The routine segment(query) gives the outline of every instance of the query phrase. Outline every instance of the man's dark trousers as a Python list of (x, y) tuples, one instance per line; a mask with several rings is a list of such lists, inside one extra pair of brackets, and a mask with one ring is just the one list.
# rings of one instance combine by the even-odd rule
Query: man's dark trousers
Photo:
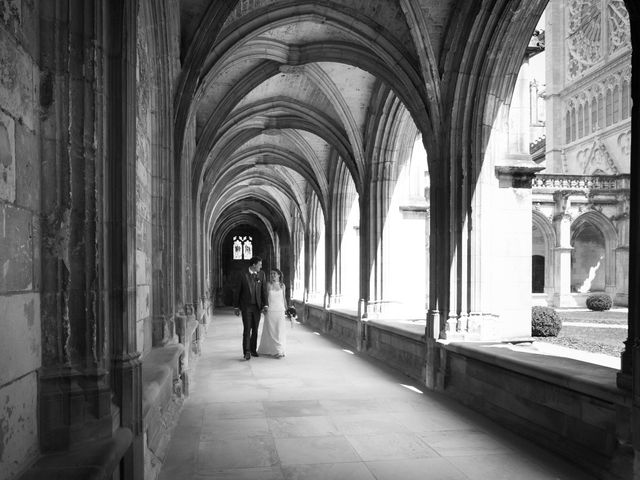
[(244, 354), (257, 352), (257, 342), (259, 325), (261, 312), (257, 305), (253, 304), (241, 310), (243, 326), (243, 350)]

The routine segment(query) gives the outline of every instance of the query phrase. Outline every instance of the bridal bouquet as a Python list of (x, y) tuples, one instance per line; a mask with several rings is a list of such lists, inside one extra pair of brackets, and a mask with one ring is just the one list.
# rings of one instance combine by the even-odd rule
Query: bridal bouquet
[(287, 319), (291, 322), (291, 326), (293, 326), (294, 319), (298, 318), (297, 317), (297, 312), (294, 306), (289, 306), (285, 311), (285, 315)]

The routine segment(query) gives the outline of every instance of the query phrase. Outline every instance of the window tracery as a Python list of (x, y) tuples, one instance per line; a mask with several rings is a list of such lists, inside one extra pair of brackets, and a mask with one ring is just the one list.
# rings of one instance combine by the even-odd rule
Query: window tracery
[(239, 236), (237, 235), (233, 237), (233, 260), (247, 260), (251, 259), (253, 255), (252, 238), (251, 236)]
[(628, 49), (630, 45), (630, 25), (628, 13), (623, 0), (572, 0), (569, 4), (568, 12), (567, 33), (568, 68), (567, 75), (569, 80), (575, 79), (608, 57)]
[(619, 123), (628, 120), (630, 113), (630, 72), (628, 68), (616, 72), (590, 85), (567, 100), (565, 111), (566, 142), (569, 143), (602, 129)]
[(628, 12), (624, 4), (624, 0), (609, 0), (607, 7), (607, 14), (609, 33), (609, 54), (611, 55), (619, 50), (627, 47), (630, 43), (629, 17)]
[(567, 44), (569, 53), (569, 78), (575, 78), (594, 65), (602, 58), (601, 46), (602, 42), (601, 0), (572, 0), (569, 5), (569, 23)]

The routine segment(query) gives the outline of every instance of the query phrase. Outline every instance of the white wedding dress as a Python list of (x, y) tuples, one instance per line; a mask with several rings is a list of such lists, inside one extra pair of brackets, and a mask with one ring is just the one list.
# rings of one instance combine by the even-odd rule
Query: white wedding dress
[(285, 301), (284, 290), (277, 285), (268, 284), (268, 297), (269, 307), (265, 314), (260, 342), (258, 349), (258, 353), (266, 355), (284, 356), (285, 352), (286, 339), (285, 320), (285, 312), (286, 306)]

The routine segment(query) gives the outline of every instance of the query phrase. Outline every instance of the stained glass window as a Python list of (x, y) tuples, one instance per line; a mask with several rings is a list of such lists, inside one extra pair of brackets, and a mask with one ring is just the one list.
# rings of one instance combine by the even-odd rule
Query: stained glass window
[(233, 259), (236, 260), (242, 259), (242, 243), (236, 238), (234, 239), (233, 246)]
[(252, 238), (251, 236), (233, 236), (233, 260), (247, 260), (251, 259), (253, 255)]

